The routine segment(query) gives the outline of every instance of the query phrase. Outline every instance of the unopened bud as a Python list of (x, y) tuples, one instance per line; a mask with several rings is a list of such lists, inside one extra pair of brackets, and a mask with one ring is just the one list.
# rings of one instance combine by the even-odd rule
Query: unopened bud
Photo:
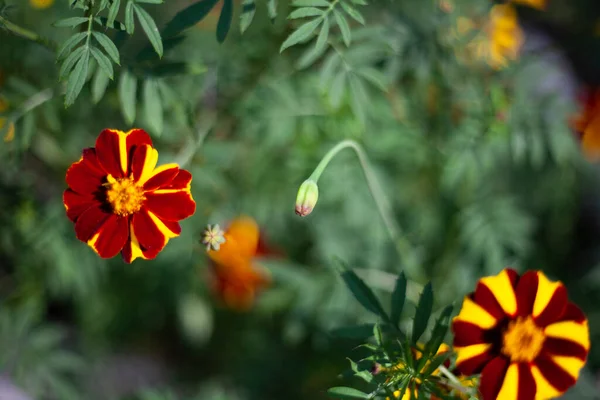
[(303, 182), (299, 189), (297, 196), (295, 207), (295, 213), (302, 217), (309, 215), (315, 207), (318, 200), (318, 195), (319, 195), (317, 183), (313, 180), (309, 178)]
[(384, 371), (384, 369), (382, 365), (378, 363), (374, 363), (374, 364), (371, 369), (371, 371), (370, 371), (372, 375), (377, 375)]

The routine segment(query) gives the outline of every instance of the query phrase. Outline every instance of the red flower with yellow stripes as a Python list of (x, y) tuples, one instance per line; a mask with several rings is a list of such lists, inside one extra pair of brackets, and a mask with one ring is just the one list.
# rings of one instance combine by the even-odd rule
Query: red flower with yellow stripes
[(502, 399), (528, 400), (553, 398), (559, 396), (576, 383), (580, 370), (585, 364), (590, 345), (587, 319), (580, 309), (568, 300), (566, 289), (562, 283), (550, 281), (541, 271), (529, 271), (522, 275), (511, 269), (505, 269), (497, 275), (482, 278), (478, 283), (474, 292), (465, 297), (460, 313), (453, 321), (454, 347), (457, 354), (457, 367), (462, 374), (469, 375), (481, 373), (479, 390), (483, 400)]
[(178, 164), (167, 164), (157, 167), (158, 155), (148, 134), (139, 128), (128, 132), (106, 129), (97, 138), (95, 148), (84, 149), (80, 160), (71, 165), (66, 174), (66, 181), (69, 188), (64, 192), (63, 199), (68, 218), (75, 224), (75, 231), (78, 239), (87, 243), (101, 258), (112, 258), (120, 252), (127, 263), (131, 263), (135, 258), (154, 259), (170, 239), (179, 236), (181, 229), (178, 222), (194, 214), (196, 206), (190, 191), (192, 176), (188, 171), (179, 168)]
[[(250, 217), (242, 216), (233, 220), (223, 233), (217, 226), (207, 230), (204, 243), (209, 245), (207, 254), (213, 263), (212, 269), (213, 275), (213, 289), (226, 306), (239, 311), (249, 310), (253, 305), (258, 292), (270, 284), (271, 279), (267, 271), (261, 267), (255, 262), (255, 258), (264, 255), (273, 255), (278, 253), (267, 247), (261, 237), (259, 228), (256, 222)], [(213, 237), (216, 232), (223, 237)]]

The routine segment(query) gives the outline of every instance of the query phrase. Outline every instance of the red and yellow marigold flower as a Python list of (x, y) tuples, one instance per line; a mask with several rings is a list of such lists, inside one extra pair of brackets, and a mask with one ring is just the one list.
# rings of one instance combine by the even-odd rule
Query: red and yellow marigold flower
[[(250, 309), (253, 305), (257, 294), (271, 283), (269, 273), (255, 262), (255, 258), (272, 252), (268, 250), (261, 239), (258, 225), (252, 218), (243, 216), (232, 221), (223, 233), (217, 226), (211, 228), (206, 236), (204, 243), (209, 245), (207, 252), (209, 257), (212, 261), (212, 270), (214, 279), (213, 289), (226, 306), (236, 310), (243, 311)], [(211, 236), (216, 232), (222, 233), (222, 239)]]
[(179, 168), (178, 164), (167, 164), (157, 167), (158, 154), (149, 135), (141, 129), (134, 129), (128, 132), (106, 129), (100, 133), (94, 148), (85, 149), (80, 160), (71, 165), (66, 174), (66, 181), (69, 187), (64, 193), (63, 198), (68, 218), (75, 224), (75, 231), (78, 239), (86, 243), (102, 258), (112, 258), (120, 252), (127, 264), (138, 258), (154, 259), (171, 238), (179, 236), (181, 229), (178, 222), (194, 214), (196, 206), (190, 191), (192, 176), (188, 171)]
[(530, 271), (522, 275), (511, 269), (505, 269), (497, 275), (482, 278), (478, 283), (474, 292), (465, 297), (460, 313), (453, 321), (454, 349), (457, 354), (457, 367), (462, 374), (469, 375), (481, 373), (479, 390), (483, 400), (504, 399), (526, 400), (549, 399), (559, 396), (576, 383), (580, 371), (586, 361), (590, 344), (587, 318), (576, 305), (568, 301), (566, 289), (562, 283), (550, 281), (541, 271)]
[(600, 161), (600, 89), (589, 89), (580, 97), (580, 112), (573, 118), (572, 123), (573, 128), (576, 132), (580, 139), (582, 151), (585, 157), (591, 162)]

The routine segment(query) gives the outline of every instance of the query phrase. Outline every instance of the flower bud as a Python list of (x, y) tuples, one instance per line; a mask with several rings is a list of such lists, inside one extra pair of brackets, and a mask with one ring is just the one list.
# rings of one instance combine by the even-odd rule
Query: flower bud
[(297, 196), (295, 207), (295, 213), (302, 217), (309, 215), (312, 211), (316, 205), (318, 198), (318, 188), (317, 183), (313, 180), (309, 178), (303, 182), (299, 189)]

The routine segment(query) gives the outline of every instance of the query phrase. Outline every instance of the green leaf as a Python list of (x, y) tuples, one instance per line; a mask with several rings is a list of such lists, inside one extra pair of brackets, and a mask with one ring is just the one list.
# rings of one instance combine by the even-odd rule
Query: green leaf
[(401, 272), (396, 281), (391, 301), (391, 321), (394, 326), (398, 327), (400, 320), (405, 301), (406, 295), (407, 281), (404, 272)]
[(351, 17), (356, 21), (363, 25), (365, 25), (365, 21), (362, 15), (362, 14), (355, 9), (347, 3), (345, 1), (341, 1), (341, 5), (344, 11)]
[(369, 397), (367, 394), (355, 389), (347, 387), (335, 387), (328, 389), (327, 393), (331, 397), (341, 399), (368, 399)]
[(329, 98), (331, 106), (335, 109), (337, 109), (341, 106), (342, 99), (345, 93), (346, 85), (346, 74), (344, 71), (340, 71), (333, 79), (329, 93)]
[(159, 57), (162, 58), (163, 52), (163, 46), (160, 34), (155, 22), (151, 16), (141, 7), (134, 3), (134, 9), (142, 28), (147, 36)]
[(84, 52), (86, 52), (87, 46), (81, 46), (71, 53), (64, 61), (59, 71), (59, 80), (63, 80), (69, 74), (73, 67), (76, 63), (82, 56)]
[(293, 6), (300, 7), (329, 7), (330, 3), (328, 1), (324, 0), (294, 0), (292, 3)]
[(109, 76), (101, 69), (98, 69), (95, 74), (92, 83), (92, 100), (96, 105), (103, 97), (110, 80)]
[(114, 25), (115, 20), (118, 14), (120, 8), (120, 4), (121, 0), (114, 0), (109, 9), (107, 19), (107, 26), (112, 28)]
[(148, 79), (144, 81), (143, 93), (145, 117), (148, 121), (152, 130), (156, 136), (160, 136), (163, 130), (163, 110), (161, 98), (158, 88), (157, 82), (153, 79)]
[(83, 23), (89, 22), (89, 19), (85, 17), (73, 17), (69, 18), (63, 19), (57, 21), (52, 24), (52, 26), (57, 27), (74, 27), (79, 25)]
[(296, 30), (285, 40), (280, 49), (280, 53), (287, 48), (292, 46), (300, 42), (305, 40), (312, 35), (314, 31), (319, 25), (323, 20), (322, 18), (315, 18), (315, 19), (305, 23)]
[(320, 74), (319, 85), (323, 89), (327, 87), (333, 78), (335, 71), (341, 62), (341, 58), (337, 52), (332, 51), (323, 63)]
[(383, 91), (387, 93), (386, 77), (384, 74), (374, 68), (370, 67), (365, 67), (361, 68), (355, 69), (356, 74), (357, 74), (364, 78), (377, 87)]
[(326, 13), (322, 10), (314, 7), (305, 7), (294, 10), (288, 17), (288, 19), (295, 19), (308, 17), (313, 16), (321, 16)]
[(117, 48), (111, 39), (106, 35), (100, 32), (92, 31), (93, 36), (111, 58), (117, 65), (120, 65), (120, 56), (119, 52)]
[(97, 62), (100, 67), (110, 78), (112, 81), (114, 73), (111, 61), (98, 49), (95, 47), (91, 47), (90, 50), (92, 55)]
[(342, 267), (341, 272), (341, 276), (347, 286), (354, 296), (363, 307), (368, 310), (379, 316), (387, 322), (389, 318), (383, 309), (381, 305), (369, 287), (358, 277), (354, 271)]
[(255, 15), (256, 11), (256, 5), (254, 0), (244, 0), (242, 4), (242, 10), (240, 16), (240, 32), (243, 34), (248, 28), (251, 24)]
[(356, 75), (352, 74), (349, 79), (351, 92), (352, 93), (351, 100), (351, 107), (355, 115), (363, 126), (364, 126), (366, 122), (367, 116), (366, 108), (369, 103), (369, 99), (365, 88), (361, 79), (358, 79)]
[(70, 50), (87, 36), (87, 32), (80, 32), (68, 38), (60, 47), (57, 52), (57, 60), (59, 60), (66, 56)]
[(86, 49), (69, 76), (67, 83), (65, 102), (65, 107), (68, 107), (73, 104), (81, 91), (85, 83), (88, 74), (90, 51), (89, 53), (89, 49)]
[(445, 307), (436, 321), (430, 339), (426, 345), (424, 354), (428, 355), (436, 353), (441, 345), (450, 325), (450, 316), (453, 310), (453, 305), (448, 305), (450, 306)]
[(370, 371), (363, 369), (360, 368), (358, 364), (349, 358), (347, 358), (351, 365), (351, 368), (354, 373), (354, 376), (356, 376), (364, 380), (365, 382), (370, 383), (373, 381), (373, 376), (370, 372)]
[(325, 19), (320, 32), (315, 46), (310, 48), (301, 56), (296, 65), (298, 69), (306, 68), (311, 65), (326, 52), (327, 48), (326, 43), (329, 30), (329, 23), (328, 19)]
[[(127, 30), (125, 24), (115, 20), (110, 28), (117, 30), (119, 33), (122, 32), (126, 32)], [(108, 19), (105, 17), (96, 17), (95, 16), (94, 21), (95, 22), (104, 28), (105, 27), (109, 27), (108, 23)]]
[(135, 120), (136, 112), (137, 79), (128, 70), (124, 70), (121, 75), (121, 78), (119, 84), (119, 97), (123, 114), (127, 124), (132, 125)]
[(330, 331), (330, 335), (341, 338), (354, 339), (365, 339), (371, 337), (373, 334), (374, 324), (364, 324), (359, 326), (345, 327), (337, 328)]
[(426, 329), (428, 321), (432, 311), (433, 303), (433, 294), (432, 289), (430, 281), (424, 288), (422, 292), (416, 309), (411, 339), (414, 346), (417, 342)]
[(218, 0), (201, 0), (185, 8), (175, 15), (167, 24), (163, 32), (163, 37), (169, 37), (174, 36), (186, 29), (200, 22), (211, 10), (217, 4)]
[(349, 46), (351, 42), (351, 31), (349, 26), (345, 18), (340, 12), (335, 9), (333, 10), (336, 21), (336, 22), (341, 31), (343, 40), (346, 46)]
[(127, 31), (127, 33), (131, 35), (133, 34), (135, 29), (134, 16), (134, 4), (133, 0), (128, 0), (128, 2), (125, 11), (125, 23)]
[(163, 2), (163, 0), (136, 0), (137, 3), (155, 4), (162, 4)]
[(382, 347), (383, 345), (383, 337), (381, 329), (379, 324), (375, 324), (373, 328), (373, 335), (378, 346)]
[(233, 16), (233, 0), (223, 0), (223, 5), (218, 22), (216, 31), (217, 39), (218, 43), (223, 43), (230, 29), (231, 24)]
[(446, 352), (435, 356), (431, 359), (430, 363), (424, 371), (423, 370), (423, 375), (427, 377), (432, 375), (436, 369), (446, 361), (451, 354), (451, 352)]
[(272, 23), (276, 19), (277, 15), (277, 0), (267, 0), (267, 9), (268, 15)]
[(364, 0), (351, 0), (352, 2), (353, 3), (358, 5), (362, 5), (364, 6), (369, 4)]
[(329, 19), (325, 18), (321, 27), (321, 29), (316, 42), (315, 47), (315, 53), (322, 53), (325, 49), (329, 35), (329, 28), (330, 26)]

